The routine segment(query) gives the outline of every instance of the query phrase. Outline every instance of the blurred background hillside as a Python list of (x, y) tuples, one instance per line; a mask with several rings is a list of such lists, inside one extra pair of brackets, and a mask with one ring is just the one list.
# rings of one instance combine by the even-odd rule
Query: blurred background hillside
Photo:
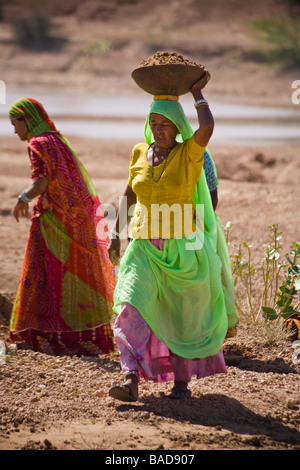
[(130, 75), (133, 69), (146, 57), (159, 50), (175, 51), (206, 66), (211, 72), (213, 79), (210, 85), (210, 93), (222, 97), (265, 100), (274, 104), (291, 104), (291, 83), (300, 78), (300, 0), (254, 0), (250, 2), (213, 0), (171, 0), (167, 2), (139, 0), (54, 0), (50, 2), (33, 0), (0, 0), (0, 78), (9, 86), (38, 86), (99, 94), (138, 93), (137, 88)]

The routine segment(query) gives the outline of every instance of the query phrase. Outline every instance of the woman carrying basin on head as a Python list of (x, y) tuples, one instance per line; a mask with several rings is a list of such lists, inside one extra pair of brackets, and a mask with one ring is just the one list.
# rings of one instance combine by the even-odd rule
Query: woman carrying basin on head
[(22, 268), (22, 272), (11, 316), (11, 339), (34, 350), (51, 354), (64, 355), (95, 355), (113, 350), (113, 343), (110, 322), (112, 311), (113, 293), (115, 285), (114, 268), (108, 256), (108, 237), (97, 238), (97, 226), (103, 226), (104, 219), (99, 200), (89, 176), (65, 137), (57, 131), (42, 105), (34, 99), (24, 98), (14, 103), (9, 112), (9, 116), (17, 134), (22, 141), (28, 141), (28, 150), (31, 166), (32, 183), (19, 197), (14, 210), (16, 221), (21, 216), (28, 216), (30, 200), (36, 199)]
[[(119, 252), (120, 246), (119, 236), (127, 222), (128, 207), (136, 204), (131, 226), (132, 239), (121, 261), (114, 297), (114, 309), (118, 315), (114, 327), (114, 337), (119, 350), (122, 369), (125, 376), (124, 384), (112, 386), (109, 392), (112, 397), (125, 401), (135, 401), (138, 397), (138, 384), (140, 376), (153, 381), (175, 381), (170, 398), (187, 398), (191, 393), (187, 387), (193, 374), (199, 378), (217, 373), (227, 372), (221, 348), (228, 329), (236, 325), (238, 320), (233, 306), (227, 304), (221, 277), (221, 261), (217, 253), (218, 237), (216, 221), (211, 199), (203, 170), (203, 156), (213, 130), (214, 122), (208, 105), (201, 92), (210, 78), (208, 71), (191, 89), (197, 111), (199, 127), (194, 133), (176, 96), (157, 96), (153, 101), (145, 125), (145, 142), (135, 146), (131, 155), (128, 185), (125, 192), (127, 199), (127, 210), (121, 208), (111, 242), (110, 253)], [(183, 209), (186, 204), (192, 211), (186, 215), (190, 223), (184, 224), (184, 218), (170, 218), (164, 233), (164, 220), (151, 210), (161, 204), (171, 207), (175, 204)]]

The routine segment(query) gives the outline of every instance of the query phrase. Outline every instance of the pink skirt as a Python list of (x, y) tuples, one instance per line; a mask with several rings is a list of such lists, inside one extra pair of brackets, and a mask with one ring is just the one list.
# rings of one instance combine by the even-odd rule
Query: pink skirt
[(114, 327), (114, 334), (115, 342), (119, 350), (120, 360), (123, 373), (127, 374), (136, 370), (139, 374), (139, 377), (155, 382), (172, 381), (179, 381), (190, 382), (194, 374), (198, 379), (215, 374), (227, 372), (224, 356), (222, 351), (212, 356), (205, 358), (188, 359), (180, 357), (172, 353), (164, 343), (158, 339), (136, 308), (129, 304), (124, 304), (121, 312), (117, 318)]

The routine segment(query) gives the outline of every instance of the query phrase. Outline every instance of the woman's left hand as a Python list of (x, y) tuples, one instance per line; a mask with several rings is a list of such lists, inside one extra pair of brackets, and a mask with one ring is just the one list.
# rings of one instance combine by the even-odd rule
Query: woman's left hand
[(17, 222), (19, 222), (19, 217), (21, 216), (25, 217), (29, 217), (29, 204), (25, 202), (24, 202), (20, 199), (19, 199), (15, 207), (14, 206), (13, 215), (14, 215)]
[(120, 256), (120, 245), (121, 247), (120, 239), (118, 238), (112, 238), (108, 249), (109, 255), (111, 262), (115, 265), (119, 264)]

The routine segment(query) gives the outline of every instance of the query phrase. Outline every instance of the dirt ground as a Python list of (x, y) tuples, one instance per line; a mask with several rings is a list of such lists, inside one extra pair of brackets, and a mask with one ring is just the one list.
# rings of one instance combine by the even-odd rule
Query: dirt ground
[[(122, 380), (117, 351), (103, 357), (52, 357), (31, 351), (19, 350), (9, 341), (9, 316), (19, 277), (30, 220), (22, 219), (18, 225), (10, 214), (17, 196), (28, 184), (30, 175), (25, 144), (14, 138), (0, 138), (0, 339), (6, 342), (6, 362), (0, 364), (0, 450), (96, 450), (131, 451), (148, 450), (164, 451), (179, 450), (189, 454), (201, 450), (300, 450), (300, 365), (292, 362), (292, 340), (283, 337), (272, 344), (264, 334), (241, 318), (237, 336), (223, 342), (228, 365), (228, 373), (191, 381), (192, 399), (178, 401), (167, 398), (172, 385), (141, 382), (139, 401), (133, 404), (117, 402), (108, 396), (108, 387)], [(257, 15), (257, 1), (236, 11), (241, 2), (229, 1), (225, 12), (218, 1), (193, 15), (193, 8), (197, 2), (186, 0), (182, 2), (171, 2), (167, 13), (156, 0), (150, 13), (143, 2), (112, 2), (106, 5), (106, 16), (95, 18), (95, 2), (86, 2), (86, 8), (74, 7), (78, 2), (64, 2), (64, 9), (69, 5), (70, 13), (62, 12), (58, 19), (70, 41), (54, 59), (53, 54), (22, 51), (10, 38), (8, 18), (12, 11), (7, 2), (3, 2), (6, 18), (2, 23), (0, 45), (4, 53), (1, 57), (6, 76), (0, 78), (22, 87), (33, 83), (61, 86), (68, 80), (68, 87), (81, 90), (84, 82), (87, 90), (97, 86), (99, 93), (134, 92), (129, 73), (136, 64), (136, 58), (143, 55), (150, 43), (158, 50), (167, 49), (158, 45), (173, 45), (179, 52), (180, 43), (196, 61), (195, 50), (200, 56), (208, 46), (205, 58), (215, 72), (211, 85), (212, 94), (221, 98), (226, 95), (242, 100), (254, 99), (259, 102), (277, 101), (289, 106), (291, 81), (300, 77), (289, 71), (282, 73), (245, 58), (251, 40), (245, 32), (245, 24)], [(232, 256), (235, 252), (234, 245), (245, 241), (253, 245), (253, 263), (259, 266), (269, 241), (268, 226), (277, 223), (282, 233), (283, 254), (288, 253), (291, 241), (300, 239), (299, 208), (300, 144), (287, 146), (233, 147), (214, 146), (210, 148), (216, 163), (220, 180), (218, 214), (224, 224), (230, 220), (233, 224), (229, 248)], [(121, 143), (73, 138), (71, 143), (90, 174), (103, 203), (116, 203), (126, 184), (128, 161), (133, 142)], [(89, 39), (100, 25), (102, 36), (120, 42), (120, 46), (85, 68), (73, 59), (80, 56), (79, 38)], [(261, 9), (261, 15), (273, 14), (283, 8), (281, 2), (267, 1)], [(259, 299), (262, 283), (259, 271), (254, 280), (254, 302)], [(187, 40), (199, 25), (203, 40), (201, 50), (197, 41)], [(151, 32), (146, 44), (142, 32), (150, 26)], [(34, 70), (27, 63), (36, 64)]]

